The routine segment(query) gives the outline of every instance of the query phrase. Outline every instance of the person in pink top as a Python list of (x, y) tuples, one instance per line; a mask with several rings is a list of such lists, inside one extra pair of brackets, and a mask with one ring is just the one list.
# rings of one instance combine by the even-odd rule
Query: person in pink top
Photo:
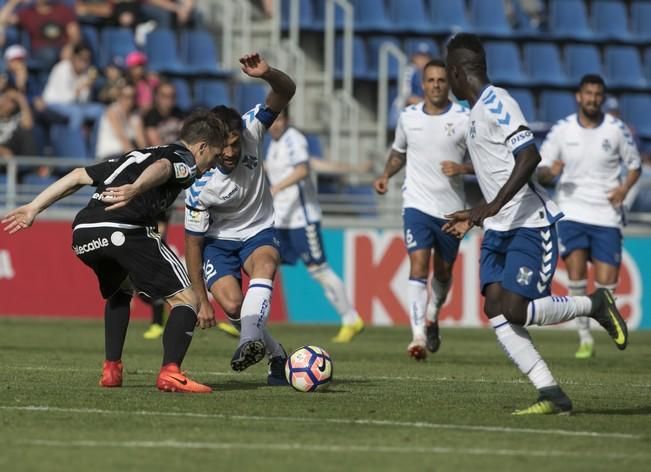
[(127, 68), (127, 76), (133, 83), (136, 89), (136, 106), (143, 113), (149, 110), (153, 105), (153, 101), (154, 91), (159, 82), (159, 78), (155, 73), (148, 71), (146, 67), (148, 61), (147, 57), (143, 52), (137, 51), (133, 51), (126, 56), (125, 60), (125, 64)]

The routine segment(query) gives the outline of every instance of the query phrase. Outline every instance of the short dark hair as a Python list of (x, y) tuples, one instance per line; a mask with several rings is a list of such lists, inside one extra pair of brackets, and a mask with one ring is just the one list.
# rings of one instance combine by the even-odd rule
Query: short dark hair
[(605, 93), (606, 90), (606, 85), (604, 79), (600, 75), (596, 74), (586, 74), (581, 78), (578, 89), (581, 90), (584, 85), (591, 84), (595, 84), (600, 85), (603, 89)]
[(228, 107), (224, 105), (220, 105), (212, 108), (211, 112), (216, 115), (216, 117), (226, 124), (228, 128), (229, 132), (236, 131), (241, 132), (243, 128), (242, 121), (242, 116), (236, 109)]
[(450, 62), (449, 58), (452, 52), (459, 51), (467, 51), (463, 53), (460, 52), (456, 62), (463, 67), (470, 73), (487, 76), (486, 52), (480, 39), (477, 35), (469, 33), (459, 33), (450, 38), (446, 46), (448, 57), (448, 62)]
[(441, 59), (436, 58), (432, 59), (426, 63), (423, 69), (424, 72), (426, 70), (430, 67), (439, 67), (445, 69), (446, 66), (445, 62)]
[(76, 44), (73, 48), (73, 55), (77, 55), (87, 50), (92, 57), (92, 51), (90, 47), (87, 43), (83, 42)]
[(217, 115), (206, 109), (197, 109), (190, 114), (184, 121), (179, 138), (189, 144), (193, 144), (204, 141), (211, 146), (222, 147), (227, 139), (229, 130), (227, 126)]

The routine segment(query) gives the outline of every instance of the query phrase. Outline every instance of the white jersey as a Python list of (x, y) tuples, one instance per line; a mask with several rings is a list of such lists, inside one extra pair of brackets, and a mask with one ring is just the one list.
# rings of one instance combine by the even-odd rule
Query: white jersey
[(243, 129), (241, 137), (241, 156), (238, 164), (232, 172), (225, 174), (218, 168), (213, 168), (196, 181), (186, 192), (185, 229), (190, 234), (204, 235), (209, 238), (242, 241), (246, 240), (265, 229), (273, 227), (274, 215), (272, 198), (264, 173), (261, 152), (261, 145), (264, 134), (275, 118), (276, 114), (258, 105), (243, 116)]
[[(315, 187), (309, 176), (295, 184), (280, 191), (274, 196), (275, 228), (294, 229), (305, 227), (320, 220), (321, 212)], [(294, 128), (289, 127), (278, 140), (272, 140), (265, 157), (265, 168), (269, 181), (272, 186), (286, 178), (298, 164), (309, 164), (309, 156), (307, 138)]]
[[(478, 182), (485, 200), (491, 202), (510, 177), (519, 151), (528, 146), (535, 145), (533, 136), (517, 102), (503, 89), (489, 85), (483, 91), (470, 112), (470, 124), (467, 134), (468, 148)], [(535, 182), (530, 182), (520, 189), (511, 200), (504, 205), (497, 215), (486, 219), (484, 223), (484, 228), (499, 231), (506, 231), (522, 227), (534, 228), (548, 226), (562, 217), (560, 210), (549, 198), (546, 191)], [(521, 126), (527, 129), (518, 131)]]
[(623, 210), (612, 206), (608, 199), (608, 194), (621, 184), (620, 179), (622, 162), (628, 170), (639, 169), (641, 164), (639, 154), (629, 128), (619, 119), (608, 114), (597, 128), (585, 128), (579, 123), (577, 114), (573, 114), (553, 125), (541, 148), (542, 161), (541, 166), (551, 166), (556, 159), (564, 162), (564, 167), (558, 183), (556, 201), (568, 220), (607, 227), (620, 227), (623, 222)]
[(431, 216), (439, 218), (464, 208), (465, 200), (462, 176), (446, 177), (441, 170), (441, 162), (447, 160), (462, 164), (466, 151), (465, 136), (468, 124), (468, 110), (460, 105), (451, 103), (446, 111), (438, 115), (428, 115), (424, 109), (424, 102), (404, 108), (400, 115), (392, 148), (399, 153), (406, 153), (406, 175), (403, 187), (403, 208), (414, 208)]

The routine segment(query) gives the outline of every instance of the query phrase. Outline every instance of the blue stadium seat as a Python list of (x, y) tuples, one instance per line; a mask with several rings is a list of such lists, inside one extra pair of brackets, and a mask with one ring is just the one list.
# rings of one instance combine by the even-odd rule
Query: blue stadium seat
[(432, 33), (433, 31), (429, 16), (426, 14), (426, 10), (424, 0), (389, 0), (388, 9), (389, 17), (395, 26), (395, 30), (404, 33)]
[(553, 123), (571, 114), (576, 112), (576, 100), (573, 93), (564, 91), (554, 91), (544, 90), (540, 96), (540, 103), (538, 116), (541, 121)]
[[(299, 0), (299, 27), (303, 30), (316, 30), (320, 29), (317, 21), (315, 17), (314, 4), (312, 0)], [(283, 30), (288, 30), (290, 25), (290, 0), (281, 0), (281, 25)]]
[(54, 182), (58, 179), (54, 175), (42, 176), (35, 173), (31, 173), (24, 176), (21, 180), (21, 184), (32, 188), (28, 189), (27, 193), (33, 194), (37, 194), (46, 187)]
[[(3, 186), (7, 184), (7, 175), (5, 174), (0, 174), (0, 186)], [(1, 191), (0, 193), (2, 193)]]
[(551, 0), (549, 8), (550, 12), (549, 17), (549, 29), (553, 36), (560, 38), (571, 38), (588, 40), (593, 38), (594, 34), (589, 25), (586, 10), (586, 6), (583, 0)]
[(633, 2), (631, 10), (631, 29), (635, 38), (642, 42), (647, 42), (651, 41), (651, 2), (638, 0)]
[(243, 114), (255, 107), (258, 104), (265, 104), (265, 102), (268, 91), (266, 86), (256, 82), (242, 82), (237, 85), (235, 96), (235, 103), (238, 110)]
[(215, 79), (204, 79), (202, 80), (197, 80), (194, 84), (194, 101), (197, 105), (210, 108), (219, 105), (223, 105), (232, 106), (232, 103), (227, 85), (224, 81)]
[(628, 16), (625, 4), (618, 0), (593, 0), (592, 5), (592, 22), (596, 36), (603, 39), (629, 41), (633, 38), (628, 28)]
[[(325, 22), (326, 2), (321, 0), (314, 0), (313, 8), (314, 20), (314, 26), (315, 30), (319, 31), (323, 30), (325, 26)], [(344, 11), (335, 4), (335, 26), (336, 30), (341, 30), (344, 26)]]
[(83, 41), (90, 47), (92, 55), (92, 61), (94, 65), (99, 65), (100, 58), (100, 54), (99, 35), (98, 30), (95, 26), (85, 25), (81, 25), (81, 32)]
[(179, 78), (175, 78), (170, 82), (174, 85), (176, 93), (176, 103), (179, 108), (184, 111), (188, 111), (192, 106), (192, 98), (190, 90), (188, 83), (185, 79)]
[(383, 1), (371, 0), (351, 0), (354, 10), (354, 27), (356, 32), (393, 32), (395, 28), (389, 18)]
[(523, 71), (518, 48), (516, 43), (504, 41), (489, 41), (484, 44), (488, 66), (488, 73), (490, 80), (496, 83), (519, 85), (523, 85), (527, 84), (529, 79)]
[(442, 57), (442, 55), (438, 45), (434, 40), (426, 38), (409, 38), (404, 41), (404, 50), (408, 57), (410, 57), (420, 48), (422, 44), (426, 44), (431, 52), (433, 58), (437, 58)]
[[(353, 77), (356, 79), (363, 80), (372, 78), (368, 69), (368, 60), (366, 46), (363, 39), (358, 36), (353, 36)], [(339, 79), (343, 79), (343, 63), (344, 59), (343, 48), (344, 41), (343, 37), (340, 36), (335, 39), (335, 78)]]
[(605, 48), (604, 61), (608, 85), (612, 87), (637, 88), (644, 88), (648, 86), (648, 82), (644, 77), (642, 66), (639, 54), (636, 48), (632, 46), (609, 46)]
[(158, 28), (150, 32), (146, 37), (145, 52), (148, 57), (148, 66), (151, 71), (176, 74), (192, 73), (192, 70), (187, 68), (180, 60), (177, 47), (176, 36), (172, 30), (163, 28)]
[(645, 50), (643, 64), (644, 62), (646, 76), (649, 81), (651, 81), (651, 47), (650, 47)]
[(465, 0), (430, 0), (429, 4), (430, 8), (430, 16), (432, 23), (434, 33), (449, 33), (463, 31), (469, 32), (474, 31), (467, 18), (465, 4)]
[(535, 85), (560, 86), (566, 86), (570, 85), (562, 66), (558, 47), (553, 43), (527, 43), (524, 47), (524, 57), (527, 72)]
[(647, 138), (651, 138), (651, 109), (651, 95), (647, 94), (628, 94), (620, 96), (620, 104), (623, 117), (637, 132), (640, 137)]
[(205, 30), (184, 30), (180, 37), (180, 47), (181, 59), (185, 64), (185, 69), (192, 74), (200, 75), (221, 76), (228, 75), (228, 72), (219, 68), (219, 58), (218, 51), (215, 47), (214, 38), (212, 34)]
[(57, 157), (74, 158), (85, 159), (89, 157), (87, 146), (80, 130), (73, 129), (66, 125), (53, 125), (50, 130), (50, 139), (52, 144), (54, 156)]
[(305, 133), (306, 138), (308, 146), (308, 152), (310, 157), (315, 157), (322, 158), (323, 156), (321, 141), (319, 135), (310, 133)]
[(523, 113), (525, 118), (529, 123), (537, 121), (536, 117), (536, 113), (534, 99), (532, 93), (527, 89), (509, 89), (508, 91), (511, 96), (517, 101)]
[[(373, 78), (378, 77), (379, 57), (380, 47), (386, 42), (392, 43), (401, 50), (401, 43), (396, 37), (383, 35), (380, 36), (376, 36), (370, 37), (367, 44), (368, 49), (368, 60), (369, 72)], [(399, 69), (399, 65), (397, 61), (390, 57), (389, 60), (388, 74), (390, 79), (395, 79), (398, 77)]]
[(471, 0), (470, 12), (470, 16), (473, 23), (475, 32), (478, 34), (504, 37), (512, 35), (512, 29), (506, 17), (506, 13), (503, 0)]
[(134, 38), (133, 32), (127, 28), (120, 28), (106, 27), (101, 30), (100, 35), (100, 57), (99, 64), (102, 69), (116, 59), (123, 62), (125, 57), (131, 52), (137, 49)]
[(603, 73), (599, 51), (596, 46), (584, 44), (571, 44), (566, 47), (564, 52), (566, 68), (569, 80), (574, 84), (578, 84), (581, 78), (586, 74), (592, 73), (602, 75)]

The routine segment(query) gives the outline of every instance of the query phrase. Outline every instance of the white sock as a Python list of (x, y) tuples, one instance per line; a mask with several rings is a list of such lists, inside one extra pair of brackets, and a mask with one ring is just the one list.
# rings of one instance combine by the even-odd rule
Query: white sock
[(264, 343), (265, 343), (265, 347), (269, 358), (281, 356), (284, 354), (283, 349), (279, 343), (272, 337), (268, 330), (265, 326), (262, 330)]
[[(576, 325), (581, 344), (586, 343), (593, 344), (593, 339), (589, 328), (590, 322), (590, 317), (577, 317), (575, 320)], [(569, 296), (586, 296), (587, 280), (583, 279), (581, 280), (570, 280), (568, 283)]]
[(263, 332), (270, 309), (272, 289), (272, 280), (255, 278), (250, 280), (249, 286), (243, 301), (241, 309), (241, 325), (240, 342), (263, 339)]
[(534, 324), (541, 326), (550, 325), (568, 321), (583, 316), (589, 316), (592, 308), (592, 303), (589, 297), (585, 296), (565, 297), (550, 296), (539, 299), (533, 300), (527, 305), (527, 317), (525, 327)]
[(435, 322), (438, 320), (438, 316), (440, 309), (446, 301), (451, 285), (451, 278), (445, 283), (440, 282), (434, 276), (432, 279), (431, 286), (432, 290), (431, 295), (426, 312), (426, 319), (431, 322)]
[(358, 313), (352, 306), (349, 301), (345, 291), (345, 287), (340, 277), (332, 270), (328, 264), (324, 263), (316, 267), (312, 267), (308, 269), (311, 275), (316, 281), (320, 283), (327, 298), (334, 307), (341, 318), (344, 325), (350, 325), (355, 323), (359, 317)]
[(537, 389), (554, 386), (557, 384), (545, 362), (535, 348), (526, 328), (509, 323), (502, 314), (489, 320), (495, 332), (497, 339), (509, 358), (513, 361), (523, 374), (527, 375), (530, 380)]
[(409, 279), (408, 284), (408, 291), (409, 313), (412, 332), (413, 339), (419, 338), (422, 339), (425, 337), (425, 311), (427, 303), (427, 279)]

